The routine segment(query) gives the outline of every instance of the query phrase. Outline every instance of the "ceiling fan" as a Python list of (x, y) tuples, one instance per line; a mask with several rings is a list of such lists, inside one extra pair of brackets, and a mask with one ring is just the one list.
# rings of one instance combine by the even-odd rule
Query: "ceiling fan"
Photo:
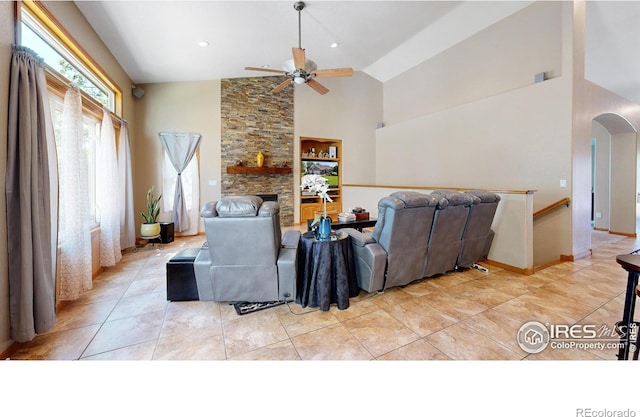
[(292, 48), (292, 52), (293, 58), (284, 62), (284, 70), (278, 70), (265, 68), (251, 67), (245, 67), (245, 70), (268, 72), (286, 75), (287, 79), (272, 90), (272, 93), (278, 93), (290, 85), (297, 84), (306, 84), (320, 94), (325, 94), (330, 91), (320, 83), (315, 80), (316, 77), (334, 77), (353, 76), (353, 68), (341, 68), (318, 70), (316, 65), (313, 61), (306, 59), (305, 51), (301, 46), (301, 12), (305, 6), (305, 2), (299, 1), (294, 4), (294, 9), (298, 11), (298, 31), (299, 43), (297, 48)]

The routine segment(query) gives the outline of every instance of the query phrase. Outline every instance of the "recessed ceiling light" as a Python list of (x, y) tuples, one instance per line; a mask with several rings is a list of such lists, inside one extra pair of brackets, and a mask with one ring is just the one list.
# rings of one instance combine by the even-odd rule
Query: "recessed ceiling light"
[(335, 42), (331, 43), (330, 47), (333, 48), (335, 48), (339, 46), (339, 43)]
[(206, 47), (209, 46), (209, 42), (205, 41), (200, 41), (199, 43), (198, 41), (198, 46), (202, 47)]

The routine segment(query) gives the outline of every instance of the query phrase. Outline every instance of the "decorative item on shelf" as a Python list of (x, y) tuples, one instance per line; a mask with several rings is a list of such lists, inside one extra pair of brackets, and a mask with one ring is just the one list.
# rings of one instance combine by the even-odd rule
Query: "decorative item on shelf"
[(153, 193), (154, 189), (153, 185), (147, 192), (147, 202), (146, 213), (142, 211), (141, 215), (145, 221), (141, 225), (140, 233), (143, 238), (154, 238), (159, 236), (161, 231), (161, 227), (157, 220), (160, 210), (159, 202), (162, 198), (162, 194), (156, 198)]
[(241, 160), (237, 160), (235, 164), (235, 165), (240, 167), (244, 165), (244, 162)]
[(261, 168), (263, 166), (264, 162), (264, 156), (262, 152), (260, 151), (259, 151), (256, 157), (256, 163), (257, 167)]
[(355, 216), (357, 221), (364, 220), (369, 220), (369, 212), (367, 212), (364, 208), (360, 207), (357, 207), (352, 210), (352, 212)]
[(327, 214), (327, 200), (332, 202), (333, 201), (328, 193), (329, 187), (327, 179), (319, 175), (313, 174), (309, 174), (302, 177), (301, 189), (307, 189), (320, 197), (323, 202), (323, 211), (321, 215), (315, 217), (311, 225), (312, 228), (317, 224), (316, 232), (318, 240), (326, 240), (330, 238), (331, 230), (331, 219)]

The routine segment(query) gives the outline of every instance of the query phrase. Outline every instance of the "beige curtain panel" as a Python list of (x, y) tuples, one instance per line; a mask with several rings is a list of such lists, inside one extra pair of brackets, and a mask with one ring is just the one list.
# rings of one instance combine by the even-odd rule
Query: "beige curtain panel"
[(48, 331), (55, 322), (55, 287), (56, 272), (58, 180), (55, 142), (47, 95), (47, 89), (42, 60), (34, 53), (25, 47), (13, 46), (10, 74), (9, 101), (9, 115), (6, 182), (6, 199), (7, 205), (10, 311), (11, 338), (19, 343), (32, 340), (36, 334)]

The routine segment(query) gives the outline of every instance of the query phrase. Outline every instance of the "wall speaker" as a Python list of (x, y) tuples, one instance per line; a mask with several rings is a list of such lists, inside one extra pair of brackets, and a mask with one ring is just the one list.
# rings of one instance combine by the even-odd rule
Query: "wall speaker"
[(144, 93), (145, 93), (143, 89), (139, 87), (133, 87), (132, 92), (133, 96), (139, 99), (143, 97)]

